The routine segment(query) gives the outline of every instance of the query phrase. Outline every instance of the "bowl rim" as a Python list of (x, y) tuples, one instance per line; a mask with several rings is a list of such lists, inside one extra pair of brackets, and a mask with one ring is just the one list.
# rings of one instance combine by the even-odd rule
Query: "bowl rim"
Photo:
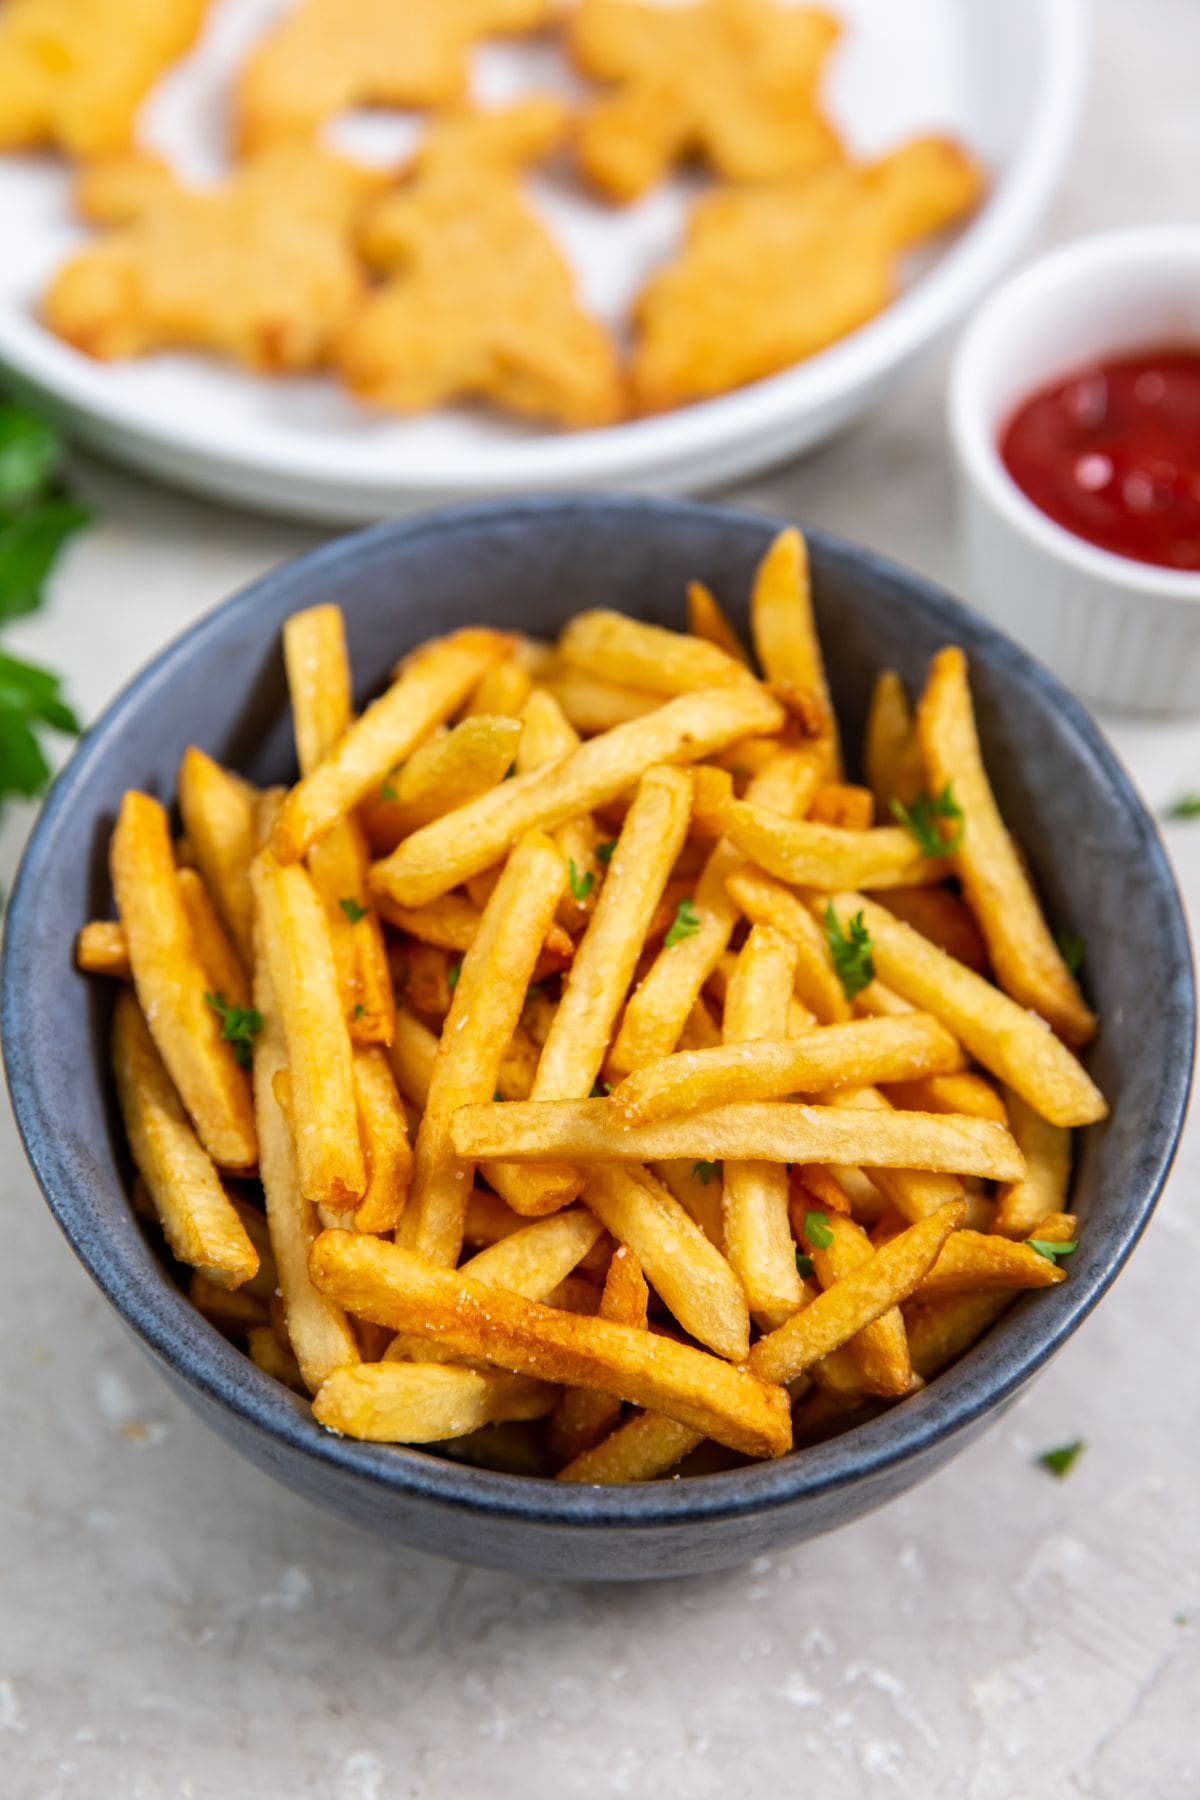
[[(1114, 553), (1078, 536), (1048, 516), (1019, 488), (1000, 455), (995, 428), (986, 417), (979, 390), (998, 343), (1023, 335), (1026, 320), (1046, 303), (1076, 312), (1089, 306), (1085, 297), (1064, 298), (1064, 292), (1099, 279), (1111, 268), (1140, 264), (1187, 263), (1200, 275), (1200, 224), (1168, 223), (1126, 226), (1074, 238), (1027, 263), (993, 292), (964, 330), (954, 354), (947, 388), (946, 417), (956, 457), (975, 489), (999, 517), (1050, 566), (1065, 563), (1094, 582), (1127, 596), (1165, 601), (1180, 606), (1200, 604), (1200, 571), (1173, 570)], [(1011, 410), (1038, 389), (1027, 387), (1011, 398)], [(1072, 372), (1069, 359), (1060, 374)]]
[(203, 1320), (153, 1257), (129, 1255), (117, 1235), (86, 1232), (89, 1187), (60, 1153), (53, 1122), (58, 1097), (41, 1092), (25, 1025), (33, 986), (24, 975), (37, 953), (37, 897), (52, 874), (57, 833), (68, 827), (73, 794), (129, 717), (153, 702), (158, 685), (189, 663), (197, 648), (302, 576), (328, 571), (330, 590), (392, 540), (462, 536), (479, 527), (595, 510), (626, 515), (633, 531), (657, 522), (702, 517), (738, 529), (770, 530), (771, 516), (730, 505), (600, 492), (454, 505), (343, 536), (277, 566), (204, 615), (135, 674), (93, 724), (55, 780), (26, 845), (10, 901), (0, 977), (0, 1026), (10, 1098), (24, 1149), (44, 1198), (72, 1248), (120, 1316), (185, 1385), (250, 1431), (260, 1430), (300, 1455), (392, 1494), (498, 1520), (602, 1530), (677, 1526), (755, 1514), (829, 1493), (923, 1456), (1001, 1407), (1072, 1335), (1116, 1278), (1148, 1223), (1174, 1159), (1191, 1087), (1196, 1005), (1189, 936), (1182, 902), (1157, 826), (1116, 757), (1080, 703), (1028, 653), (937, 585), (886, 558), (823, 531), (805, 531), (819, 553), (901, 585), (955, 639), (982, 645), (991, 661), (1036, 687), (1070, 724), (1138, 834), (1156, 887), (1168, 903), (1169, 953), (1187, 977), (1176, 1051), (1163, 1070), (1160, 1138), (1109, 1261), (1059, 1287), (1040, 1331), (994, 1345), (981, 1375), (955, 1364), (925, 1390), (926, 1403), (893, 1409), (837, 1437), (772, 1462), (682, 1480), (600, 1487), (489, 1471), (410, 1447), (361, 1443), (322, 1430), (305, 1402), (268, 1376)]

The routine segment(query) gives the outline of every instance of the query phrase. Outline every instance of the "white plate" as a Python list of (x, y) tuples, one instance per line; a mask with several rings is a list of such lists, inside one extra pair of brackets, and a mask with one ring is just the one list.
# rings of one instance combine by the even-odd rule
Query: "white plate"
[[(990, 198), (976, 218), (881, 317), (795, 369), (727, 396), (662, 416), (593, 432), (553, 435), (466, 407), (407, 422), (365, 412), (323, 376), (266, 380), (199, 357), (162, 355), (134, 363), (98, 365), (58, 341), (37, 323), (36, 296), (79, 232), (71, 216), (67, 173), (51, 159), (0, 157), (0, 366), (58, 413), (79, 438), (145, 472), (245, 504), (337, 521), (366, 521), (430, 502), (481, 494), (609, 484), (664, 491), (691, 491), (743, 476), (817, 443), (867, 407), (910, 361), (990, 287), (1034, 227), (1061, 173), (1077, 122), (1085, 71), (1083, 0), (833, 0), (848, 26), (831, 71), (831, 108), (856, 149), (872, 153), (911, 131), (941, 127), (961, 134), (986, 160), (994, 178)], [(686, 208), (686, 184), (671, 184), (630, 209), (612, 209), (583, 196), (566, 181), (544, 178), (533, 183), (536, 201), (554, 221), (577, 268), (585, 300), (617, 324), (648, 270), (672, 252)], [(146, 111), (142, 134), (188, 173), (209, 173), (221, 163), (226, 75), (281, 0), (219, 0), (202, 45), (160, 85)], [(475, 91), (490, 102), (568, 79), (547, 46), (488, 46), (475, 60)], [(337, 135), (344, 146), (389, 159), (414, 139), (410, 120), (378, 118), (346, 120)]]

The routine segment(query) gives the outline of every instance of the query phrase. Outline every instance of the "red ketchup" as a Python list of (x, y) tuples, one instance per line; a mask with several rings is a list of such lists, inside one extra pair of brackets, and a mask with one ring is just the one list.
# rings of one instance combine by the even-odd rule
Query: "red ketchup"
[(1200, 350), (1162, 347), (1082, 369), (1034, 394), (1018, 411), (1002, 434), (999, 450), (1015, 483), (1041, 511), (1073, 534), (1115, 554), (1176, 570), (1200, 571)]

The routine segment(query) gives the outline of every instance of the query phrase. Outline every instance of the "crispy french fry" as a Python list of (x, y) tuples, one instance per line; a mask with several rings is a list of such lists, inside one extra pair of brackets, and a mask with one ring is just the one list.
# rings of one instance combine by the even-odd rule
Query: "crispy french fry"
[[(482, 917), (479, 932), (464, 958), (431, 1075), (426, 1106), (416, 1144), (413, 1182), (401, 1227), (405, 1245), (434, 1261), (454, 1265), (461, 1249), (464, 1216), (473, 1170), (452, 1148), (450, 1130), (455, 1109), (494, 1095), (504, 1049), (518, 1022), (535, 965), (565, 883), (566, 873), (558, 848), (542, 833), (530, 833), (515, 848)], [(563, 1180), (568, 1193), (578, 1191), (574, 1171), (564, 1170)]]
[[(1002, 1124), (1012, 1124), (1003, 1098), (987, 1080), (970, 1070), (884, 1083), (884, 1095), (892, 1104), (904, 1110), (957, 1113), (993, 1119)], [(1014, 1135), (1029, 1161), (1029, 1150), (1013, 1123)]]
[(963, 814), (963, 834), (952, 860), (987, 943), (991, 961), (1001, 986), (1020, 1004), (1040, 1015), (1069, 1043), (1077, 1048), (1093, 1039), (1097, 1025), (1048, 927), (1035, 894), (996, 805), (981, 754), (970, 693), (965, 654), (955, 646), (937, 654), (917, 710), (917, 731), (932, 790), (940, 793), (949, 783)]
[[(897, 1305), (892, 1307), (845, 1342), (869, 1392), (896, 1397), (908, 1391), (912, 1373), (903, 1318)], [(864, 1229), (842, 1212), (826, 1212), (818, 1205), (804, 1209), (802, 1223), (803, 1239), (822, 1289), (828, 1290), (870, 1261), (875, 1251)], [(821, 1213), (819, 1225), (811, 1218), (814, 1211)]]
[(76, 942), (76, 963), (81, 972), (102, 975), (118, 979), (128, 979), (130, 973), (127, 944), (123, 927), (118, 920), (92, 920), (81, 927)]
[(702, 1114), (621, 1129), (609, 1099), (464, 1105), (454, 1114), (449, 1135), (457, 1155), (468, 1160), (499, 1158), (540, 1162), (565, 1157), (580, 1161), (646, 1162), (674, 1158), (719, 1160), (730, 1157), (781, 1162), (861, 1163), (886, 1169), (924, 1168), (1001, 1180), (1017, 1180), (1024, 1164), (1009, 1131), (990, 1120), (894, 1112), (865, 1115), (839, 1108), (785, 1103), (736, 1104), (716, 1107)]
[(279, 1284), (264, 1211), (235, 1193), (230, 1195), (231, 1203), (259, 1258), (259, 1270), (245, 1285), (246, 1291), (251, 1292), (268, 1305), (272, 1302)]
[(938, 947), (978, 973), (987, 975), (989, 967), (987, 946), (971, 912), (957, 895), (945, 888), (927, 886), (886, 890), (880, 895), (880, 903), (898, 918), (909, 924)]
[[(253, 1086), (267, 1222), (281, 1292), (286, 1333), (307, 1390), (314, 1393), (333, 1370), (359, 1362), (360, 1354), (354, 1332), (343, 1309), (313, 1287), (308, 1270), (308, 1254), (318, 1229), (315, 1208), (303, 1197), (293, 1133), (275, 1097), (275, 1078), (288, 1068), (288, 1047), (264, 956), (258, 955), (255, 966), (254, 999), (263, 1023), (255, 1045)], [(265, 924), (256, 914), (255, 941), (261, 947)]]
[(337, 605), (325, 604), (303, 610), (286, 619), (282, 635), (283, 656), (292, 708), (297, 754), (301, 775), (310, 774), (349, 728), (352, 715), (352, 687), (342, 611)]
[(193, 745), (184, 754), (178, 774), (178, 801), (193, 856), (246, 970), (252, 961), (252, 902), (249, 885), (249, 866), (254, 850), (254, 792)]
[(557, 1480), (599, 1485), (607, 1485), (650, 1480), (667, 1472), (704, 1441), (704, 1433), (661, 1413), (652, 1411), (636, 1414), (593, 1447), (584, 1450), (558, 1472)]
[[(730, 939), (739, 914), (726, 889), (726, 881), (743, 860), (735, 847), (722, 839), (712, 850), (698, 879), (689, 912), (678, 914), (676, 924), (692, 928), (681, 935), (675, 930), (631, 998), (608, 1062), (614, 1074), (625, 1074), (672, 1051), (679, 1040), (683, 1024)], [(777, 807), (783, 812), (804, 812), (819, 777), (817, 765), (809, 752), (782, 751), (752, 782), (750, 792), (763, 807)]]
[(704, 640), (634, 619), (615, 611), (598, 609), (575, 615), (561, 634), (558, 651), (565, 665), (580, 668), (604, 680), (665, 695), (676, 695), (752, 680), (744, 663)]
[(256, 906), (256, 938), (267, 966), (286, 1041), (294, 1117), (294, 1134), (302, 1189), (308, 1201), (342, 1214), (354, 1209), (365, 1195), (366, 1173), (360, 1140), (352, 1052), (323, 908), (308, 873), (298, 864), (281, 865), (268, 850), (256, 856), (251, 873)]
[(146, 1186), (172, 1253), (224, 1289), (234, 1289), (254, 1278), (260, 1259), (209, 1157), (192, 1129), (132, 991), (124, 987), (117, 995), (113, 1021), (112, 1052), (117, 1092), (134, 1162)]
[(944, 859), (924, 856), (909, 830), (899, 826), (881, 826), (858, 832), (802, 820), (788, 819), (750, 801), (732, 799), (721, 810), (721, 828), (742, 855), (781, 880), (803, 887), (888, 889), (941, 880), (948, 870)]
[(710, 1243), (723, 1252), (724, 1248), (723, 1203), (723, 1179), (719, 1165), (700, 1160), (670, 1159), (652, 1163), (651, 1170), (704, 1232)]
[(861, 831), (869, 829), (874, 824), (874, 800), (870, 789), (844, 783), (825, 783), (814, 795), (808, 816), (811, 821), (849, 830)]
[[(564, 1392), (548, 1429), (548, 1448), (555, 1459), (565, 1464), (608, 1434), (620, 1419), (621, 1401), (613, 1396), (585, 1388), (569, 1388)], [(636, 1257), (625, 1245), (618, 1245), (608, 1267), (598, 1317), (639, 1330), (647, 1329), (649, 1290)]]
[(382, 1233), (394, 1229), (403, 1212), (412, 1172), (413, 1159), (404, 1111), (386, 1052), (377, 1046), (358, 1046), (353, 1053), (353, 1076), (366, 1175), (366, 1188), (353, 1217), (356, 1230)]
[(793, 1194), (790, 1203), (794, 1231), (799, 1235), (795, 1222), (798, 1216), (802, 1230), (803, 1212), (814, 1204), (825, 1210), (849, 1215), (854, 1211), (851, 1196), (839, 1175), (832, 1169), (820, 1164), (798, 1164), (791, 1172)]
[[(941, 1019), (976, 1060), (1016, 1091), (1050, 1122), (1064, 1126), (1084, 1125), (1106, 1117), (1108, 1109), (1102, 1095), (1078, 1061), (1041, 1020), (888, 913), (883, 907), (855, 893), (840, 893), (831, 901), (844, 929), (860, 911), (870, 935), (877, 975), (906, 999)], [(825, 896), (814, 901), (815, 910), (824, 911)]]
[(603, 1228), (600, 1220), (582, 1208), (572, 1208), (553, 1217), (521, 1224), (519, 1229), (507, 1233), (463, 1264), (459, 1273), (535, 1300), (542, 1300), (576, 1269), (600, 1238)]
[(756, 571), (751, 603), (751, 630), (758, 659), (768, 681), (777, 688), (793, 694), (816, 694), (829, 722), (828, 750), (823, 759), (834, 779), (840, 779), (841, 759), (829, 690), (813, 613), (807, 549), (801, 533), (792, 527), (778, 534)]
[[(862, 1171), (871, 1188), (878, 1191), (902, 1217), (912, 1223), (965, 1196), (963, 1185), (954, 1174), (931, 1172), (921, 1167), (898, 1169), (870, 1167)], [(854, 1110), (887, 1112), (892, 1104), (877, 1088), (865, 1087), (860, 1089), (833, 1092), (827, 1097), (833, 1106)]]
[(203, 879), (194, 869), (180, 868), (177, 875), (179, 893), (188, 921), (195, 953), (207, 976), (211, 991), (237, 1006), (245, 1008), (250, 1007), (250, 985), (242, 964), (210, 898)]
[(674, 699), (646, 718), (623, 725), (584, 744), (560, 763), (520, 776), (414, 833), (373, 870), (373, 883), (403, 905), (417, 905), (433, 899), (500, 859), (520, 835), (533, 828), (550, 830), (633, 787), (647, 767), (657, 762), (690, 763), (742, 735), (779, 729), (784, 715), (776, 702), (748, 680), (723, 688), (706, 690)]
[(543, 679), (544, 690), (554, 698), (573, 727), (583, 736), (596, 735), (643, 717), (663, 704), (661, 694), (602, 681), (577, 668), (559, 666)]
[(438, 1040), (433, 1032), (403, 1006), (397, 1009), (395, 1036), (388, 1052), (392, 1068), (400, 1093), (422, 1110), (427, 1103), (429, 1085), (437, 1052)]
[[(430, 735), (399, 768), (390, 770), (374, 795), (369, 795), (361, 814), (370, 847), (376, 855), (387, 855), (409, 833), (492, 789), (504, 779), (515, 758), (523, 735), (519, 719), (489, 715), (468, 717), (449, 731)], [(497, 669), (512, 665), (496, 664)]]
[(781, 932), (795, 945), (797, 956), (795, 987), (798, 998), (813, 1011), (822, 1025), (848, 1021), (853, 1014), (832, 960), (824, 932), (801, 901), (788, 888), (757, 870), (744, 866), (729, 876), (726, 886), (733, 901), (753, 924), (766, 924)]
[(313, 1418), (328, 1429), (365, 1441), (412, 1443), (440, 1442), (463, 1436), (499, 1421), (542, 1418), (556, 1408), (560, 1389), (525, 1375), (467, 1368), (433, 1362), (386, 1362), (342, 1368), (329, 1375), (313, 1399)]
[(310, 1260), (313, 1279), (325, 1293), (355, 1313), (402, 1331), (414, 1331), (457, 1353), (551, 1381), (597, 1389), (667, 1413), (748, 1455), (778, 1456), (791, 1445), (790, 1414), (786, 1394), (704, 1351), (603, 1319), (564, 1313), (435, 1265), (395, 1245), (359, 1234), (325, 1231), (314, 1245)]
[(204, 1146), (218, 1166), (234, 1170), (254, 1167), (257, 1150), (248, 1078), (236, 1060), (232, 1044), (223, 1039), (220, 1019), (209, 999), (208, 977), (197, 953), (175, 866), (166, 814), (152, 797), (132, 790), (124, 795), (110, 847), (110, 868), (117, 907), (125, 933), (134, 986), (158, 1050)]
[(501, 1197), (486, 1189), (475, 1187), (469, 1197), (464, 1226), (464, 1245), (476, 1247), (487, 1246), (514, 1232), (525, 1228), (529, 1222), (513, 1211)]
[(270, 847), (282, 863), (301, 859), (321, 836), (376, 789), (432, 728), (457, 708), (488, 666), (511, 652), (511, 639), (494, 631), (472, 629), (429, 643), (407, 661), (389, 689), (346, 732), (311, 773), (303, 777), (284, 802), (272, 829)]
[(464, 718), (482, 717), (518, 719), (531, 691), (532, 679), (530, 672), (510, 656), (507, 660), (492, 664), (484, 673), (470, 695), (464, 710)]
[(1066, 1280), (1067, 1271), (1026, 1244), (964, 1228), (947, 1242), (937, 1260), (914, 1290), (914, 1297), (920, 1301), (988, 1289), (1022, 1289), (1050, 1287)]
[[(903, 1308), (913, 1369), (928, 1381), (969, 1349), (1009, 1308), (1019, 1290), (1001, 1287), (922, 1300), (915, 1295), (906, 1302)], [(1076, 1235), (1076, 1220), (1070, 1215), (1052, 1215), (1040, 1223), (1039, 1234), (1048, 1242), (1070, 1242)]]
[(1064, 1210), (1070, 1179), (1072, 1149), (1070, 1131), (1045, 1120), (1017, 1094), (1010, 1091), (1007, 1096), (1010, 1125), (1026, 1159), (1025, 1177), (1001, 1189), (992, 1229), (1008, 1237), (1024, 1237), (1035, 1231), (1047, 1216)]
[[(583, 929), (596, 904), (596, 886), (600, 871), (594, 855), (597, 840), (590, 814), (583, 814), (560, 825), (553, 834), (569, 870), (569, 885), (558, 905), (558, 920), (570, 931)], [(560, 761), (579, 747), (580, 739), (554, 699), (542, 689), (530, 693), (522, 711), (523, 732), (515, 767), (519, 774)]]
[[(724, 1245), (757, 1322), (774, 1327), (801, 1304), (801, 1287), (789, 1222), (787, 1168), (775, 1163), (728, 1159), (723, 1169)], [(739, 955), (726, 994), (723, 1027), (726, 1050), (692, 1053), (692, 1062), (763, 1047), (756, 1040), (782, 1034), (787, 1028), (788, 1006), (795, 978), (795, 946), (770, 926), (754, 925)], [(729, 1098), (720, 1079), (705, 1090), (713, 1100)], [(639, 1073), (644, 1081), (666, 1065), (649, 1065)], [(619, 1094), (640, 1080), (636, 1072), (614, 1092)], [(675, 1056), (665, 1062), (678, 1064), (683, 1058)], [(661, 1085), (656, 1098), (665, 1099)]]
[[(715, 1049), (680, 1052), (641, 1067), (614, 1087), (611, 1099), (620, 1124), (644, 1124), (721, 1104), (776, 1099), (790, 1095), (945, 1072), (962, 1066), (962, 1051), (948, 1031), (928, 1014), (912, 1013), (903, 1018), (863, 1020), (812, 1029), (795, 1038), (729, 1042)], [(781, 997), (780, 1016), (785, 1031), (790, 984)]]
[(880, 672), (873, 690), (868, 715), (864, 751), (864, 763), (867, 779), (874, 795), (879, 819), (887, 822), (892, 816), (892, 801), (897, 800), (908, 807), (916, 797), (924, 784), (924, 771), (912, 710), (903, 681), (895, 671)]
[(636, 1255), (650, 1282), (686, 1332), (718, 1353), (733, 1360), (743, 1360), (748, 1350), (750, 1322), (746, 1299), (736, 1273), (668, 1189), (642, 1167), (630, 1169), (607, 1163), (589, 1171), (583, 1198), (617, 1241), (626, 1244)]
[(726, 614), (711, 592), (702, 582), (691, 582), (687, 589), (688, 627), (693, 636), (703, 639), (719, 648), (726, 656), (748, 668), (750, 664), (749, 654), (739, 635)]

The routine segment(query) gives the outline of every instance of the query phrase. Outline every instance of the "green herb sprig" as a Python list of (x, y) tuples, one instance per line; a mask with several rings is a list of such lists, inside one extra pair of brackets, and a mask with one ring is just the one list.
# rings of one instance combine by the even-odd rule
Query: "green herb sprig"
[(360, 904), (357, 899), (351, 896), (339, 898), (339, 906), (351, 924), (356, 924), (366, 917), (368, 909)]
[(580, 872), (574, 860), (569, 858), (569, 877), (571, 892), (576, 901), (581, 902), (588, 896), (594, 886), (595, 876), (593, 871)]
[(1085, 1441), (1080, 1438), (1067, 1444), (1042, 1452), (1036, 1459), (1039, 1464), (1059, 1480), (1065, 1479), (1086, 1447)]
[[(938, 796), (919, 793), (908, 807), (895, 797), (891, 802), (891, 810), (897, 821), (908, 829), (925, 855), (931, 857), (953, 854), (961, 845), (965, 829), (965, 815), (953, 796), (951, 784), (947, 783)], [(948, 821), (957, 828), (947, 832), (942, 829), (941, 821)]]
[(674, 918), (665, 936), (665, 947), (670, 948), (683, 940), (696, 934), (700, 928), (700, 917), (691, 898), (685, 897), (679, 901)]
[(243, 1070), (251, 1068), (254, 1039), (262, 1029), (263, 1021), (261, 1013), (253, 1007), (245, 1008), (228, 1001), (222, 992), (206, 992), (205, 998), (210, 1007), (216, 1012), (221, 1022), (221, 1037), (231, 1044), (236, 1061)]
[(827, 1214), (819, 1210), (808, 1210), (804, 1217), (804, 1236), (813, 1247), (819, 1249), (829, 1249), (834, 1241), (834, 1235), (830, 1227)]
[(844, 933), (831, 902), (824, 916), (825, 935), (832, 959), (847, 999), (852, 1000), (875, 979), (871, 939), (861, 911), (850, 920), (849, 933)]

